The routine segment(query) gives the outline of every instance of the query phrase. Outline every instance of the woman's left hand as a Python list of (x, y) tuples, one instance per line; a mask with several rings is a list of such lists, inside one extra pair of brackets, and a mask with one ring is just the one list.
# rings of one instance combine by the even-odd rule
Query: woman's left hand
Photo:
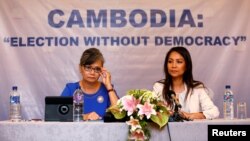
[(181, 117), (184, 117), (182, 118), (190, 120), (199, 119), (205, 119), (206, 118), (204, 114), (201, 112), (193, 113), (189, 113), (182, 111), (179, 112), (179, 113)]
[(113, 86), (111, 82), (111, 75), (109, 71), (105, 68), (102, 68), (102, 74), (101, 72), (102, 80), (105, 86), (108, 91), (106, 92), (108, 92), (111, 105), (111, 106), (116, 104), (118, 99), (118, 98), (113, 88)]
[(111, 79), (111, 75), (109, 71), (105, 68), (102, 68), (101, 77), (102, 75), (102, 80), (107, 89), (112, 89)]

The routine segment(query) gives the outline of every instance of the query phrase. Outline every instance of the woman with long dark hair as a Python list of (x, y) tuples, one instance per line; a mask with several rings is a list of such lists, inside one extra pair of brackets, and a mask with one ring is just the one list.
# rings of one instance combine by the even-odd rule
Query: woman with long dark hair
[(153, 88), (155, 93), (162, 95), (162, 97), (166, 102), (169, 106), (170, 110), (174, 109), (175, 104), (170, 94), (173, 90), (176, 95), (176, 99), (180, 104), (183, 107), (179, 109), (179, 113), (183, 118), (188, 119), (206, 119), (204, 118), (211, 119), (219, 117), (219, 111), (209, 96), (209, 91), (202, 82), (193, 79), (192, 68), (192, 62), (190, 54), (188, 50), (184, 47), (172, 47), (167, 53), (165, 59), (164, 67), (165, 79), (159, 81), (154, 84)]

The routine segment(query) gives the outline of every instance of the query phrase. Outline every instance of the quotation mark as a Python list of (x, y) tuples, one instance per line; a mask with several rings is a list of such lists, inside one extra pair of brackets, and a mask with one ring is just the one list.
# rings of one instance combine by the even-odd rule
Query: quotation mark
[(10, 38), (9, 37), (5, 37), (4, 40), (5, 43), (9, 43), (10, 42)]

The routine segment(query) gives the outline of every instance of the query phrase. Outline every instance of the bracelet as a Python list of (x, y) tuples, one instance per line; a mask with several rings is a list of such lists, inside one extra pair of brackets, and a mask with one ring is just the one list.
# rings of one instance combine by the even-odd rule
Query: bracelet
[(116, 91), (112, 88), (107, 90), (108, 93), (112, 91)]

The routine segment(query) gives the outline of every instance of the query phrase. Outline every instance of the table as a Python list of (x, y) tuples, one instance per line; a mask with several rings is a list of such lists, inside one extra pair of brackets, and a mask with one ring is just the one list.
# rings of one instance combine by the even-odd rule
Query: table
[[(128, 133), (128, 125), (122, 122), (104, 123), (102, 121), (96, 122), (83, 122), (79, 123), (71, 122), (46, 122), (42, 121), (36, 122), (29, 121), (19, 122), (15, 123), (7, 121), (0, 121), (0, 140), (3, 141), (80, 141), (78, 140), (87, 141), (126, 141)], [(243, 125), (247, 124), (250, 125), (250, 119), (242, 120), (237, 119), (233, 120), (216, 119), (214, 120), (200, 120), (180, 122), (169, 122), (167, 126), (159, 130), (156, 126), (150, 125), (151, 133), (151, 141), (184, 141), (207, 141), (207, 135), (208, 137), (207, 128), (208, 125), (220, 125), (218, 124), (229, 125), (233, 124), (236, 125)]]
[(124, 123), (114, 123), (92, 122), (82, 122), (80, 123), (72, 122), (23, 122), (15, 123), (7, 121), (2, 121), (0, 124), (0, 140), (3, 141), (98, 141), (96, 140), (110, 141), (115, 140), (120, 141), (124, 141), (127, 136), (128, 126)]
[(169, 128), (170, 135), (171, 141), (207, 141), (208, 139), (208, 125), (250, 125), (250, 118), (243, 120), (238, 119), (230, 120), (221, 119), (207, 120), (198, 120), (186, 122), (172, 122), (168, 124)]

